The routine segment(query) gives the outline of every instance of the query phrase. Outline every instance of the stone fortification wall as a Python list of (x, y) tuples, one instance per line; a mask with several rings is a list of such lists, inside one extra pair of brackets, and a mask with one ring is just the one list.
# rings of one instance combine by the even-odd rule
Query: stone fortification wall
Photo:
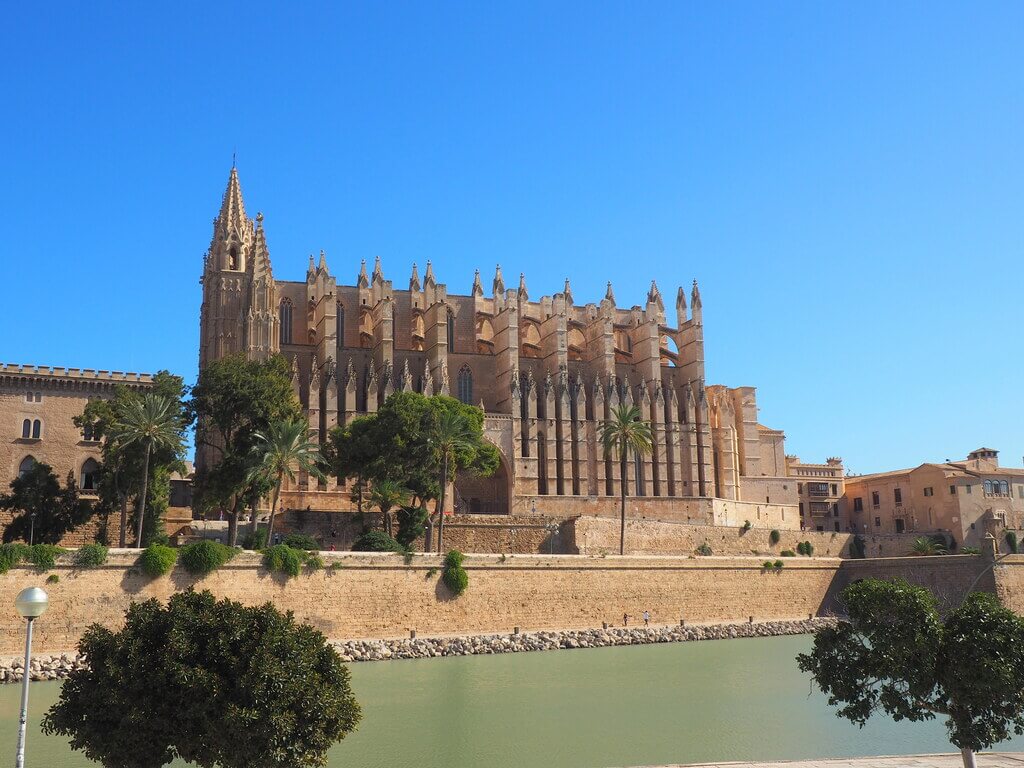
[[(23, 624), (13, 616), (13, 599), (24, 586), (42, 585), (50, 595), (51, 607), (36, 625), (36, 649), (39, 654), (70, 651), (87, 626), (94, 622), (116, 628), (130, 603), (154, 597), (164, 601), (175, 592), (195, 586), (250, 605), (271, 601), (336, 639), (401, 637), (414, 628), (421, 635), (507, 633), (517, 626), (525, 631), (600, 627), (604, 623), (621, 626), (623, 613), (630, 614), (632, 626), (647, 609), (654, 624), (711, 623), (800, 619), (836, 611), (835, 594), (856, 578), (900, 576), (929, 586), (942, 596), (958, 597), (986, 566), (981, 557), (959, 556), (846, 561), (835, 558), (792, 558), (778, 572), (762, 569), (762, 557), (600, 557), (525, 555), (468, 555), (464, 564), (471, 580), (466, 594), (454, 599), (440, 580), (441, 557), (419, 554), (407, 561), (399, 554), (323, 553), (329, 568), (286, 579), (263, 570), (259, 556), (245, 552), (205, 579), (197, 580), (178, 567), (168, 576), (150, 580), (135, 566), (136, 552), (118, 551), (99, 569), (81, 569), (57, 565), (58, 583), (46, 584), (46, 575), (25, 567), (14, 568), (0, 578), (0, 605), (9, 606), (0, 625), (0, 655), (16, 655), (23, 641)], [(1000, 579), (1004, 593), (1020, 603), (1024, 578), (1024, 559), (1002, 567), (1009, 574)], [(991, 571), (977, 583), (977, 589), (995, 590)]]
[(1020, 614), (1024, 614), (1024, 555), (1007, 555), (998, 560), (993, 569), (993, 576), (996, 592), (1003, 604)]
[[(642, 520), (627, 520), (626, 546), (627, 553), (641, 555), (689, 555), (706, 542), (715, 555), (774, 556), (785, 550), (795, 551), (799, 542), (810, 541), (814, 548), (814, 556), (849, 558), (853, 534), (777, 529), (781, 537), (776, 545), (770, 542), (771, 527), (752, 522), (754, 527), (744, 533), (740, 526), (714, 526)], [(592, 555), (604, 552), (618, 552), (620, 524), (617, 520), (585, 516), (568, 521), (562, 536), (569, 551)], [(908, 555), (917, 534), (863, 536), (866, 557), (898, 557)]]

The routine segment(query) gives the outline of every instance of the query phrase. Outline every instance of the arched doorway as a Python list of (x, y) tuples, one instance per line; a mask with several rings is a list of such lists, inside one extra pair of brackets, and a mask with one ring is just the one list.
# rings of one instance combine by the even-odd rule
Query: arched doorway
[(492, 514), (505, 515), (509, 513), (508, 496), (508, 475), (506, 462), (502, 455), (499, 465), (494, 474), (488, 477), (483, 477), (467, 471), (458, 471), (455, 481), (455, 496), (456, 512), (460, 514)]

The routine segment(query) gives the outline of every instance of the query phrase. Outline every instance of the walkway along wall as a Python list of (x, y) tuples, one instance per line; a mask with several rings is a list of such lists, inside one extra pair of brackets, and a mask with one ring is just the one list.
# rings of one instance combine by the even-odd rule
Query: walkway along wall
[[(837, 590), (856, 578), (901, 576), (930, 586), (943, 595), (956, 595), (970, 584), (985, 566), (980, 557), (962, 556), (845, 561), (834, 558), (788, 558), (780, 572), (765, 572), (759, 558), (695, 557), (466, 556), (471, 585), (464, 595), (454, 599), (440, 581), (440, 558), (417, 554), (408, 565), (399, 554), (324, 553), (326, 562), (339, 566), (287, 579), (265, 572), (257, 555), (245, 554), (198, 582), (181, 569), (151, 581), (134, 564), (136, 553), (114, 553), (105, 567), (87, 570), (58, 566), (59, 583), (46, 584), (46, 574), (21, 566), (0, 577), (0, 605), (7, 606), (0, 628), (0, 654), (18, 654), (23, 640), (23, 624), (14, 616), (13, 603), (17, 592), (29, 585), (43, 586), (50, 594), (50, 609), (36, 624), (36, 647), (40, 653), (70, 650), (90, 623), (118, 626), (129, 603), (154, 597), (165, 601), (173, 592), (195, 586), (250, 605), (270, 600), (335, 639), (402, 636), (415, 629), (421, 634), (511, 632), (516, 625), (526, 629), (599, 627), (603, 621), (619, 625), (625, 612), (634, 623), (648, 609), (655, 624), (726, 622), (802, 618), (834, 609)], [(1018, 611), (1024, 604), (1024, 556), (997, 567), (1001, 591)], [(990, 571), (977, 588), (995, 590)]]

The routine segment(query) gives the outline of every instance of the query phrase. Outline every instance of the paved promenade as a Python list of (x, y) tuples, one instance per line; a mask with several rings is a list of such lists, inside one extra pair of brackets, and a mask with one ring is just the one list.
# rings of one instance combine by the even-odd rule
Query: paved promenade
[[(775, 762), (725, 762), (664, 766), (660, 768), (962, 768), (963, 763), (960, 753), (952, 754), (920, 755), (884, 757), (849, 758)], [(982, 753), (977, 756), (978, 768), (1024, 768), (1024, 753), (1014, 752)]]

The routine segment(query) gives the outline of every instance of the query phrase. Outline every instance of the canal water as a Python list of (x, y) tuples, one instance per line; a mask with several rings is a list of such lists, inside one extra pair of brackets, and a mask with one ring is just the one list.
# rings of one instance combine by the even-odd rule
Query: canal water
[[(599, 768), (713, 761), (766, 760), (952, 751), (940, 722), (898, 724), (882, 718), (862, 729), (840, 720), (795, 665), (794, 655), (811, 647), (807, 635), (534, 653), (352, 664), (353, 686), (364, 713), (358, 730), (331, 750), (330, 768)], [(59, 683), (33, 683), (27, 768), (84, 768), (95, 765), (71, 750), (63, 739), (43, 736), (38, 729), (39, 716), (59, 696)], [(13, 760), (20, 686), (0, 686), (0, 760)], [(1024, 750), (1024, 739), (1018, 738), (997, 748)]]

